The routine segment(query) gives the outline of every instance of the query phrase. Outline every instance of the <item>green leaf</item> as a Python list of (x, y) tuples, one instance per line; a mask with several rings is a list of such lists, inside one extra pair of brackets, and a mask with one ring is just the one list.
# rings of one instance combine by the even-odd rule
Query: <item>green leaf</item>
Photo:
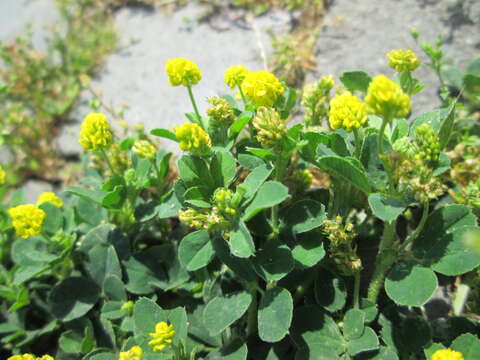
[(172, 140), (173, 141), (178, 142), (178, 139), (175, 134), (171, 131), (167, 129), (162, 128), (158, 128), (150, 131), (150, 134), (156, 136)]
[(208, 303), (205, 308), (203, 316), (205, 325), (211, 335), (215, 335), (219, 334), (241, 317), (247, 310), (252, 300), (251, 295), (247, 292), (238, 292), (219, 297), (216, 297)]
[(101, 287), (106, 277), (110, 275), (114, 275), (120, 279), (122, 276), (122, 272), (119, 260), (114, 247), (112, 245), (102, 244), (98, 244), (88, 251), (88, 258), (85, 265), (88, 272), (93, 280)]
[(437, 241), (436, 245), (429, 249), (425, 255), (425, 259), (433, 270), (447, 276), (454, 276), (463, 274), (474, 269), (480, 265), (480, 254), (472, 249), (467, 243), (467, 238), (476, 238), (480, 236), (480, 228), (473, 226), (464, 226), (455, 230), (451, 233), (447, 234)]
[(378, 193), (369, 194), (368, 201), (371, 209), (374, 215), (378, 218), (382, 220), (387, 222), (391, 222), (397, 218), (405, 209), (408, 206), (404, 202), (390, 196)]
[(235, 228), (230, 233), (229, 244), (231, 253), (235, 256), (243, 258), (247, 258), (253, 255), (255, 251), (255, 246), (251, 235), (247, 227), (243, 221), (239, 221)]
[(350, 72), (345, 72), (340, 76), (340, 80), (347, 89), (351, 91), (360, 91), (366, 93), (369, 85), (372, 79), (370, 75), (363, 71), (348, 71)]
[(183, 155), (178, 162), (178, 168), (180, 177), (188, 188), (201, 184), (212, 191), (214, 187), (214, 182), (211, 176), (210, 171), (207, 166), (206, 162), (201, 158), (197, 156), (189, 155)]
[(348, 350), (348, 353), (352, 356), (356, 355), (362, 352), (376, 350), (379, 348), (379, 341), (373, 329), (369, 327), (365, 327), (364, 334), (360, 337), (349, 341), (347, 346)]
[(136, 294), (150, 294), (157, 288), (156, 283), (162, 283), (166, 280), (167, 276), (164, 271), (162, 255), (164, 250), (161, 246), (153, 246), (140, 252), (134, 254), (124, 261), (123, 262), (127, 277), (126, 289), (131, 293)]
[(248, 351), (247, 345), (240, 340), (238, 338), (226, 346), (218, 350), (213, 351), (208, 354), (206, 360), (246, 360)]
[(107, 299), (117, 301), (126, 301), (127, 297), (124, 285), (122, 281), (118, 276), (114, 275), (107, 275), (104, 280), (102, 288), (107, 298)]
[(314, 232), (302, 234), (297, 237), (297, 242), (296, 246), (292, 249), (292, 255), (295, 261), (295, 267), (302, 269), (303, 268), (308, 268), (316, 265), (319, 261), (323, 259), (326, 253), (323, 244), (319, 239), (320, 234)]
[(260, 148), (246, 147), (246, 149), (244, 149), (252, 154), (257, 156), (263, 159), (273, 159), (275, 158), (275, 154), (270, 150), (262, 148)]
[(270, 208), (281, 203), (289, 197), (288, 192), (288, 188), (282, 184), (278, 182), (272, 181), (267, 181), (261, 185), (253, 200), (247, 207), (244, 212), (242, 220), (247, 221), (261, 211), (265, 209)]
[(425, 358), (426, 357), (427, 359), (431, 359), (434, 353), (439, 350), (444, 349), (445, 349), (445, 346), (443, 344), (439, 343), (433, 343), (424, 349)]
[(214, 256), (214, 252), (209, 235), (207, 230), (199, 230), (185, 236), (180, 243), (178, 254), (180, 262), (188, 271), (194, 271), (202, 268), (208, 265)]
[(316, 302), (330, 312), (340, 311), (345, 305), (347, 296), (346, 286), (344, 280), (340, 277), (335, 276), (335, 275), (327, 270), (320, 270), (315, 280), (315, 296)]
[(105, 192), (101, 190), (98, 190), (94, 191), (83, 187), (77, 186), (70, 186), (63, 190), (64, 194), (65, 193), (74, 195), (90, 201), (95, 203), (101, 205), (101, 199), (103, 199)]
[(239, 187), (243, 188), (245, 191), (243, 198), (247, 200), (253, 198), (262, 184), (266, 181), (272, 172), (273, 168), (266, 164), (262, 164), (254, 169), (245, 179), (243, 183)]
[(371, 188), (365, 171), (355, 166), (349, 161), (345, 158), (337, 156), (323, 156), (325, 157), (320, 157), (317, 161), (319, 168), (334, 176), (342, 179), (350, 183), (359, 189), (367, 194), (371, 193)]
[(82, 317), (95, 305), (99, 298), (100, 292), (100, 288), (90, 279), (83, 277), (70, 277), (63, 280), (53, 287), (49, 297), (49, 301), (52, 313), (55, 317), (64, 321), (70, 321)]
[(274, 240), (266, 243), (263, 249), (258, 252), (254, 260), (255, 269), (259, 275), (267, 281), (278, 281), (289, 273), (294, 268), (294, 261), (290, 250), (288, 246), (280, 244)]
[(360, 309), (365, 315), (365, 323), (369, 323), (375, 320), (378, 314), (378, 309), (376, 304), (368, 299), (363, 298), (361, 299), (360, 300)]
[(113, 190), (106, 193), (102, 200), (102, 206), (109, 209), (116, 209), (120, 208), (123, 203), (125, 199), (125, 187), (120, 185), (116, 186), (115, 186)]
[(345, 351), (345, 342), (336, 323), (327, 315), (316, 306), (310, 305), (295, 309), (291, 331), (292, 338), (300, 352), (301, 356), (297, 355), (296, 359), (311, 359), (307, 355), (315, 354), (316, 359), (338, 359), (340, 354)]
[(41, 265), (50, 263), (58, 257), (50, 253), (48, 244), (40, 238), (42, 237), (37, 236), (31, 238), (25, 239), (21, 238), (17, 240), (12, 243), (11, 254), (12, 260), (17, 264), (23, 266), (29, 266), (37, 264)]
[(253, 117), (254, 113), (250, 111), (245, 111), (240, 115), (230, 127), (229, 134), (229, 138), (232, 139), (236, 137), (242, 130), (251, 120)]
[(277, 288), (268, 289), (262, 297), (259, 305), (258, 314), (258, 329), (260, 338), (264, 341), (269, 342), (276, 342), (281, 340), (287, 334), (292, 321), (293, 309), (293, 302), (292, 297), (289, 291), (285, 289), (277, 287)]
[(395, 265), (388, 275), (385, 281), (385, 289), (388, 296), (399, 305), (414, 306), (421, 306), (429, 300), (437, 288), (438, 284), (437, 278), (433, 271), (418, 264), (412, 261), (407, 262), (401, 262)]
[(454, 350), (461, 352), (463, 354), (464, 360), (478, 360), (478, 356), (480, 353), (480, 341), (478, 337), (472, 334), (468, 333), (467, 334), (463, 334), (456, 338), (452, 343), (450, 347)]
[(64, 221), (63, 214), (63, 210), (50, 203), (44, 203), (39, 206), (40, 210), (41, 209), (46, 213), (46, 217), (42, 225), (42, 230), (48, 234), (53, 235), (59, 230), (63, 227)]
[(355, 360), (399, 360), (398, 356), (395, 351), (389, 348), (381, 346), (378, 352), (371, 351), (362, 353), (356, 356), (355, 355)]
[(438, 131), (438, 135), (440, 144), (440, 150), (445, 149), (448, 143), (450, 138), (453, 131), (455, 118), (455, 112), (456, 100), (452, 102), (452, 103), (447, 110), (447, 113), (441, 121), (440, 127)]
[(226, 241), (218, 236), (214, 238), (213, 237), (212, 241), (216, 256), (231, 270), (235, 273), (235, 275), (244, 280), (249, 282), (257, 280), (257, 276), (253, 267), (250, 261), (244, 258), (239, 258), (231, 255), (231, 253)]
[(256, 168), (260, 166), (265, 164), (264, 160), (261, 159), (256, 156), (248, 154), (238, 154), (238, 158), (237, 159), (240, 165), (250, 171), (252, 171)]
[(174, 192), (172, 192), (172, 194), (163, 202), (157, 206), (156, 207), (156, 215), (158, 219), (164, 219), (168, 218), (175, 217), (178, 215), (178, 211), (182, 208), (182, 206), (179, 200)]
[(324, 205), (316, 201), (306, 199), (308, 200), (301, 200), (296, 202), (292, 205), (281, 209), (280, 214), (280, 218), (285, 228), (290, 230), (294, 234), (298, 234), (310, 231), (321, 226), (323, 221), (325, 218), (325, 209)]
[(432, 341), (432, 331), (428, 322), (423, 318), (419, 316), (408, 316), (400, 324), (394, 323), (393, 331), (402, 337), (401, 338), (402, 350), (412, 353), (417, 353), (421, 351), (424, 347)]
[(353, 340), (359, 338), (364, 333), (365, 325), (364, 326), (365, 320), (365, 316), (364, 312), (359, 309), (351, 309), (344, 315), (344, 321), (343, 334), (347, 340)]
[(422, 231), (414, 242), (412, 248), (416, 257), (422, 258), (426, 258), (425, 254), (431, 250), (435, 245), (436, 247), (438, 241), (447, 234), (452, 232), (458, 228), (464, 226), (476, 226), (476, 218), (469, 208), (463, 205), (447, 205), (436, 210), (429, 215)]
[(235, 177), (236, 173), (236, 163), (233, 155), (229, 152), (224, 151), (220, 151), (215, 153), (211, 161), (210, 169), (216, 188), (221, 187), (228, 187)]

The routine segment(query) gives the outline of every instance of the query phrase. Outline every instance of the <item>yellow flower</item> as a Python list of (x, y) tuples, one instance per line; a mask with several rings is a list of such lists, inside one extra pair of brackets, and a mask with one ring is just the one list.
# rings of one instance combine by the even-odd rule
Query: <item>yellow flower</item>
[(148, 342), (149, 345), (152, 346), (154, 352), (163, 350), (163, 349), (172, 344), (175, 335), (175, 331), (173, 325), (167, 323), (162, 321), (156, 324), (154, 333), (150, 333), (149, 336), (154, 339)]
[(411, 50), (397, 49), (399, 50), (393, 50), (386, 55), (388, 59), (388, 63), (390, 67), (399, 72), (411, 72), (415, 70), (420, 65), (420, 61), (416, 54)]
[(257, 132), (256, 138), (261, 145), (266, 148), (271, 148), (276, 146), (285, 137), (286, 133), (286, 127), (284, 123), (280, 118), (279, 114), (275, 109), (262, 106), (258, 108), (255, 118), (253, 120), (253, 125)]
[(45, 212), (34, 205), (30, 204), (16, 206), (16, 207), (8, 209), (8, 214), (12, 220), (13, 227), (15, 228), (16, 234), (23, 238), (28, 238), (37, 235), (41, 232), (41, 228), (44, 220), (46, 216)]
[(48, 355), (44, 355), (41, 357), (37, 357), (37, 359), (35, 360), (54, 360), (54, 358), (52, 356)]
[(0, 185), (3, 185), (5, 182), (6, 174), (3, 168), (0, 165)]
[(99, 113), (91, 113), (86, 116), (83, 122), (80, 133), (80, 138), (79, 143), (87, 150), (98, 150), (103, 149), (109, 147), (112, 141), (112, 134), (110, 130), (110, 127), (107, 121), (107, 117), (103, 114)]
[(247, 99), (253, 102), (254, 104), (262, 106), (272, 106), (284, 90), (284, 86), (273, 73), (261, 70), (263, 71), (250, 72), (247, 74), (241, 85), (242, 90)]
[(349, 132), (353, 130), (362, 127), (367, 121), (367, 107), (361, 100), (354, 96), (350, 92), (346, 91), (343, 93), (335, 96), (330, 102), (329, 123), (332, 129), (336, 130), (342, 128)]
[(235, 115), (233, 110), (229, 103), (224, 99), (217, 96), (214, 96), (207, 99), (207, 101), (213, 106), (206, 110), (207, 115), (210, 117), (209, 126), (213, 128), (217, 127), (228, 126), (233, 123), (235, 119)]
[(441, 350), (437, 350), (432, 356), (431, 360), (464, 360), (464, 358), (461, 352), (459, 352), (449, 349), (443, 349)]
[(249, 72), (247, 68), (242, 65), (233, 65), (235, 66), (231, 66), (225, 71), (224, 76), (224, 80), (227, 85), (232, 89), (236, 86), (241, 86), (242, 83), (248, 73)]
[(184, 151), (188, 151), (194, 154), (200, 155), (205, 154), (209, 152), (211, 147), (211, 140), (209, 136), (199, 125), (195, 124), (188, 123), (184, 123), (184, 124), (175, 128), (175, 134), (179, 141), (180, 148)]
[(143, 358), (143, 351), (141, 347), (134, 345), (136, 346), (131, 347), (128, 351), (122, 352), (120, 352), (119, 356), (119, 360), (142, 360)]
[(150, 141), (146, 140), (139, 140), (134, 143), (132, 150), (137, 156), (149, 159), (154, 159), (156, 155), (156, 149), (155, 147)]
[(182, 85), (188, 87), (197, 84), (201, 80), (202, 76), (199, 68), (196, 63), (190, 60), (182, 58), (173, 58), (168, 60), (165, 67), (171, 86), (177, 86)]
[(403, 117), (409, 113), (411, 106), (409, 96), (402, 91), (399, 85), (384, 75), (377, 75), (371, 82), (368, 88), (368, 92), (365, 101), (369, 107), (369, 111), (375, 114), (384, 116), (388, 118)]
[(27, 353), (20, 355), (15, 355), (11, 356), (6, 360), (36, 360), (36, 357), (33, 355), (29, 353)]
[(36, 203), (37, 207), (44, 203), (50, 203), (54, 205), (59, 208), (63, 207), (63, 202), (60, 197), (58, 197), (55, 193), (51, 192), (43, 192), (39, 197)]

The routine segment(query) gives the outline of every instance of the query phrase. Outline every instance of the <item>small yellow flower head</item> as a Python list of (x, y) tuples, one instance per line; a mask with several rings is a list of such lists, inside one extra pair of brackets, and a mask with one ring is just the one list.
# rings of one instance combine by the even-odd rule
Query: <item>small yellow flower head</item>
[(375, 114), (393, 118), (406, 116), (410, 112), (411, 105), (409, 96), (402, 91), (399, 85), (384, 75), (377, 75), (371, 82), (368, 88), (368, 92), (365, 101), (369, 107), (369, 111)]
[(214, 96), (207, 99), (207, 101), (213, 106), (206, 110), (206, 112), (210, 118), (209, 126), (213, 127), (228, 126), (234, 122), (235, 118), (234, 112), (232, 108), (228, 102), (224, 99), (217, 96)]
[(7, 360), (36, 360), (36, 358), (33, 354), (27, 353), (20, 355), (14, 355), (8, 358)]
[(278, 98), (284, 91), (284, 86), (273, 73), (261, 70), (263, 71), (249, 72), (242, 83), (241, 88), (246, 98), (254, 103), (254, 104), (262, 106), (272, 106)]
[(263, 107), (258, 108), (255, 118), (253, 120), (253, 125), (257, 132), (256, 138), (261, 145), (266, 148), (271, 148), (276, 146), (285, 136), (287, 131), (284, 122), (280, 118), (279, 113), (274, 109), (261, 106)]
[(412, 50), (408, 49), (407, 50), (401, 49), (393, 50), (386, 55), (388, 59), (388, 63), (390, 67), (399, 72), (411, 72), (418, 68), (420, 61), (416, 54)]
[(144, 158), (150, 159), (154, 159), (156, 155), (156, 149), (155, 147), (150, 141), (146, 140), (139, 140), (134, 143), (132, 150), (137, 156)]
[(107, 148), (111, 145), (112, 139), (112, 134), (110, 130), (110, 126), (107, 121), (107, 117), (103, 114), (99, 113), (91, 113), (86, 116), (83, 122), (80, 133), (80, 138), (79, 143), (87, 150), (99, 150)]
[(225, 71), (224, 76), (224, 80), (227, 85), (232, 89), (236, 86), (241, 86), (242, 83), (249, 71), (242, 65), (233, 65), (235, 66), (231, 66)]
[(37, 235), (41, 232), (41, 228), (44, 220), (46, 216), (45, 212), (34, 205), (30, 204), (16, 206), (16, 207), (8, 209), (8, 214), (12, 220), (13, 227), (15, 228), (16, 234), (23, 238), (28, 238)]
[(127, 351), (123, 352), (120, 352), (119, 356), (119, 360), (143, 360), (143, 351), (141, 347), (136, 345), (132, 347)]
[(35, 360), (54, 360), (54, 358), (52, 356), (48, 355), (44, 355), (41, 357), (37, 357), (37, 359)]
[(171, 86), (177, 86), (182, 85), (188, 87), (197, 84), (201, 80), (202, 76), (199, 68), (196, 63), (190, 60), (182, 58), (173, 58), (168, 60), (165, 67)]
[(179, 141), (180, 148), (184, 151), (188, 151), (194, 154), (200, 155), (205, 154), (209, 152), (211, 147), (211, 140), (209, 136), (199, 125), (190, 123), (184, 123), (184, 124), (175, 128), (175, 134)]
[(36, 203), (36, 206), (39, 206), (44, 203), (50, 203), (54, 205), (59, 208), (63, 207), (63, 202), (60, 197), (58, 197), (55, 193), (51, 192), (43, 192), (39, 197)]
[(342, 128), (349, 132), (353, 130), (362, 127), (367, 121), (367, 107), (361, 100), (354, 96), (350, 92), (346, 91), (344, 93), (337, 95), (331, 99), (330, 104), (329, 123), (332, 129), (336, 130)]
[(175, 331), (173, 325), (162, 321), (156, 324), (154, 333), (150, 333), (149, 336), (154, 339), (148, 342), (149, 345), (152, 346), (154, 352), (156, 351), (160, 351), (164, 349), (168, 346), (172, 344), (175, 335)]
[(464, 360), (463, 354), (460, 352), (455, 351), (450, 349), (443, 349), (441, 350), (437, 350), (432, 356), (431, 360)]
[(0, 165), (0, 185), (3, 185), (5, 183), (6, 173), (2, 167)]

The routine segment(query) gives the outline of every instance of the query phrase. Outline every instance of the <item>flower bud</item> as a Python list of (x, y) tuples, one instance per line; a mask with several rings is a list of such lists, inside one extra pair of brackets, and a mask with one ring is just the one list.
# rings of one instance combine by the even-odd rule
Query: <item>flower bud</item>
[(279, 114), (275, 109), (271, 108), (264, 107), (260, 107), (257, 111), (255, 118), (253, 120), (253, 125), (257, 132), (256, 138), (259, 142), (264, 148), (271, 148), (276, 147), (279, 143), (286, 135), (286, 127), (284, 123), (280, 118)]

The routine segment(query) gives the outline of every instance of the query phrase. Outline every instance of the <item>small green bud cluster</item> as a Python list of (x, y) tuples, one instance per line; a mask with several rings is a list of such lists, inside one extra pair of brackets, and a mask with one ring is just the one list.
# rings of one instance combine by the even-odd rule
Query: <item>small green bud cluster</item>
[(354, 231), (354, 225), (349, 222), (343, 223), (342, 217), (338, 216), (332, 220), (324, 220), (322, 230), (329, 240), (329, 252), (331, 257), (337, 266), (339, 271), (346, 276), (350, 276), (362, 270), (362, 264), (361, 260), (356, 253), (353, 243), (354, 238), (358, 235)]
[(400, 165), (396, 167), (396, 171), (395, 176), (398, 182), (398, 190), (403, 193), (409, 193), (419, 202), (424, 203), (429, 200), (435, 199), (442, 195), (447, 189), (445, 185), (436, 177), (432, 175), (432, 169), (427, 166), (422, 159), (412, 159), (408, 160), (403, 160)]
[(258, 108), (255, 118), (253, 120), (253, 125), (257, 132), (256, 138), (261, 145), (265, 148), (274, 148), (278, 146), (280, 142), (286, 135), (286, 127), (284, 123), (280, 118), (279, 113), (275, 109), (262, 106), (263, 107)]
[(234, 111), (230, 105), (226, 100), (218, 96), (214, 96), (207, 99), (207, 101), (213, 106), (205, 110), (210, 118), (209, 125), (213, 128), (223, 127), (227, 127), (233, 123), (235, 119)]
[(418, 145), (408, 137), (403, 137), (401, 138), (396, 140), (393, 145), (393, 150), (408, 159), (412, 159), (413, 158), (418, 154), (419, 150)]
[(305, 85), (302, 98), (301, 103), (305, 108), (305, 123), (309, 126), (316, 126), (321, 125), (322, 121), (328, 114), (330, 98), (330, 92), (334, 85), (334, 81), (332, 75), (322, 77), (318, 82)]
[(181, 210), (179, 213), (179, 217), (180, 221), (197, 230), (204, 229), (213, 232), (220, 232), (229, 230), (239, 212), (239, 207), (242, 200), (242, 193), (238, 192), (234, 193), (232, 190), (224, 188), (218, 188), (215, 192), (212, 198), (213, 207), (209, 209), (204, 209), (200, 210), (194, 209)]
[(428, 162), (435, 162), (438, 160), (440, 152), (440, 144), (439, 140), (431, 126), (425, 123), (421, 125), (416, 128), (416, 141), (419, 148), (419, 151), (416, 156), (416, 159), (420, 159), (424, 160)]

